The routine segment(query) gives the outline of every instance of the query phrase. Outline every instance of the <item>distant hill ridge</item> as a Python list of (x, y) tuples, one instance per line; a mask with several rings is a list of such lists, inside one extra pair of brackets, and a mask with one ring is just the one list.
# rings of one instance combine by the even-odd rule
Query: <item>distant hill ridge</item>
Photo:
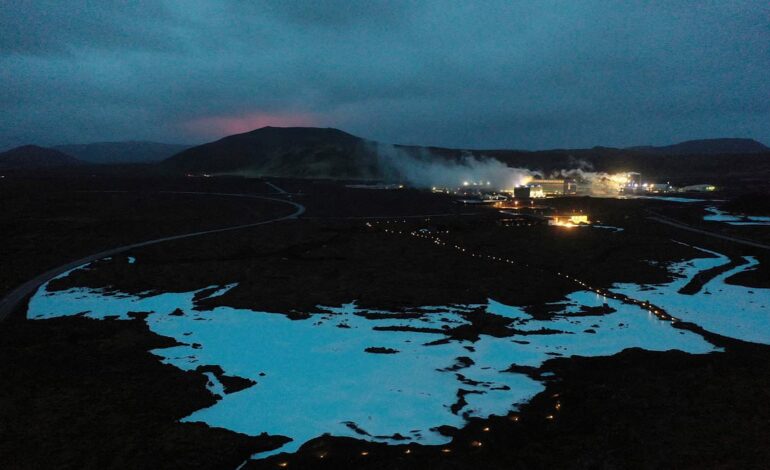
[(0, 169), (40, 169), (84, 166), (88, 164), (87, 163), (60, 151), (35, 145), (25, 145), (0, 153)]
[(744, 154), (769, 152), (770, 148), (755, 140), (744, 138), (720, 138), (716, 139), (703, 139), (686, 141), (676, 144), (665, 146), (644, 146), (630, 147), (627, 149), (648, 153), (653, 153), (663, 155), (707, 155), (730, 154)]
[[(150, 173), (159, 171), (169, 174), (230, 174), (249, 176), (272, 176), (349, 179), (396, 179), (382, 167), (382, 150), (406, 153), (422, 164), (432, 161), (460, 161), (465, 156), (496, 159), (512, 167), (526, 168), (547, 173), (576, 168), (605, 172), (638, 171), (651, 175), (674, 177), (681, 174), (700, 175), (749, 174), (770, 175), (770, 148), (754, 140), (733, 138), (693, 140), (667, 146), (645, 146), (625, 148), (597, 147), (588, 149), (520, 150), (473, 150), (381, 144), (332, 128), (290, 127), (265, 127), (244, 133), (228, 136), (213, 142), (189, 148), (183, 145), (148, 142), (108, 142), (62, 146), (48, 148), (32, 145), (19, 147), (0, 154), (0, 169), (69, 168), (95, 170), (89, 163), (121, 164), (126, 163), (152, 163), (162, 159), (157, 165), (135, 170)], [(735, 165), (735, 158), (740, 158), (740, 165)]]
[(143, 141), (125, 141), (123, 142), (99, 142), (95, 143), (60, 145), (52, 148), (91, 163), (106, 164), (147, 163), (156, 163), (187, 149), (191, 145), (162, 143)]

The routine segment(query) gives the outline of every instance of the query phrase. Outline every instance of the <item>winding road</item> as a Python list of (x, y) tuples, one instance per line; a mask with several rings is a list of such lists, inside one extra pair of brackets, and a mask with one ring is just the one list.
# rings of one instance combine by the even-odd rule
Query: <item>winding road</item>
[(47, 271), (24, 283), (6, 295), (0, 302), (0, 322), (9, 317), (17, 308), (21, 302), (36, 291), (41, 285), (66, 272), (73, 269), (100, 259), (116, 255), (133, 249), (166, 242), (190, 238), (203, 235), (219, 233), (249, 228), (291, 219), (296, 219), (304, 213), (306, 209), (302, 204), (280, 198), (236, 193), (189, 192), (179, 191), (160, 191), (161, 193), (168, 194), (198, 195), (257, 199), (277, 202), (291, 205), (295, 208), (294, 212), (288, 215), (263, 221), (189, 233), (159, 238), (117, 247), (90, 255), (52, 269)]

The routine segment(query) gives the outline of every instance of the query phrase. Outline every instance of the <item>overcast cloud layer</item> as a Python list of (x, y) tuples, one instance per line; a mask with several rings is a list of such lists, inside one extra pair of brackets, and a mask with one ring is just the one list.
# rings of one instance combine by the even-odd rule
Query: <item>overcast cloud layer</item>
[(113, 140), (145, 140), (197, 143), (267, 125), (309, 125), (341, 128), (357, 135), (386, 142), (481, 148), (538, 148), (664, 144), (695, 138), (731, 136), (755, 138), (770, 144), (770, 4), (766, 1), (495, 1), (473, 2), (445, 1), (229, 1), (2, 0), (0, 18), (0, 149), (25, 143), (52, 144)]

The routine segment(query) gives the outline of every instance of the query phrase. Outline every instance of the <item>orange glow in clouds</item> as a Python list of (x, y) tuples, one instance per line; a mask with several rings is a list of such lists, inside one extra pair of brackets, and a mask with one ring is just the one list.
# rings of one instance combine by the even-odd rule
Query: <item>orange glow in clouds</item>
[(318, 126), (319, 121), (316, 116), (308, 113), (272, 113), (257, 112), (234, 116), (213, 116), (194, 119), (183, 124), (184, 128), (197, 136), (206, 137), (221, 137), (229, 135), (242, 133), (266, 126), (283, 127), (295, 127)]

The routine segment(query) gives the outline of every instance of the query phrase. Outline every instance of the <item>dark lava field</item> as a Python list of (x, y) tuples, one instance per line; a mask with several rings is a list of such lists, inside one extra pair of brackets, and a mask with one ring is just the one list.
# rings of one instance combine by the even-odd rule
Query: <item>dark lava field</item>
[[(724, 283), (755, 289), (766, 289), (770, 263), (767, 251), (655, 222), (651, 216), (664, 216), (729, 236), (766, 241), (766, 232), (753, 228), (702, 223), (703, 206), (644, 199), (561, 198), (547, 201), (561, 211), (587, 213), (595, 223), (623, 230), (505, 225), (506, 215), (493, 207), (459, 205), (446, 195), (409, 189), (381, 190), (354, 189), (325, 180), (271, 180), (282, 192), (262, 180), (239, 178), (14, 178), (1, 182), (0, 295), (43, 272), (102, 250), (168, 236), (278, 219), (291, 214), (295, 208), (279, 201), (227, 196), (231, 194), (257, 195), (296, 202), (307, 210), (297, 217), (262, 225), (137, 247), (49, 282), (51, 293), (83, 288), (140, 296), (161, 292), (192, 292), (207, 286), (234, 285), (220, 296), (197, 295), (195, 309), (205, 311), (221, 307), (280, 313), (301, 322), (322, 306), (342, 305), (353, 300), (371, 319), (386, 310), (405, 319), (420, 319), (419, 306), (484, 304), (489, 299), (521, 308), (536, 321), (553, 319), (555, 306), (576, 289), (574, 278), (602, 291), (620, 283), (655, 285), (675, 280), (667, 266), (701, 256), (695, 246), (723, 254), (738, 264), (747, 255), (759, 261), (756, 267), (727, 278)], [(468, 416), (463, 426), (439, 426), (447, 444), (384, 443), (365, 438), (320, 435), (302, 444), (298, 451), (249, 461), (249, 456), (282, 446), (288, 437), (274, 434), (249, 435), (182, 419), (217, 402), (220, 397), (207, 390), (207, 372), (217, 376), (229, 396), (260, 382), (230, 375), (212, 366), (184, 370), (159, 360), (152, 350), (176, 346), (179, 340), (154, 333), (146, 322), (147, 312), (133, 312), (129, 320), (89, 318), (88, 313), (34, 321), (26, 318), (27, 304), (21, 301), (0, 327), (0, 468), (233, 468), (423, 469), (638, 468), (764, 468), (770, 458), (770, 347), (720, 334), (703, 336), (704, 341), (719, 351), (703, 354), (630, 348), (608, 356), (553, 355), (539, 367), (519, 366), (510, 369), (542, 382), (543, 389), (516, 409), (483, 418)], [(462, 342), (471, 351), (480, 337), (529, 337), (497, 315), (460, 314), (468, 322), (425, 331), (445, 335), (444, 342)], [(691, 294), (700, 292), (725, 269), (701, 272), (686, 285)], [(580, 314), (600, 318), (615, 311), (606, 305)], [(384, 355), (398, 351), (382, 347), (366, 352)], [(673, 326), (691, 334), (686, 322)], [(467, 396), (458, 392), (458, 409)]]

